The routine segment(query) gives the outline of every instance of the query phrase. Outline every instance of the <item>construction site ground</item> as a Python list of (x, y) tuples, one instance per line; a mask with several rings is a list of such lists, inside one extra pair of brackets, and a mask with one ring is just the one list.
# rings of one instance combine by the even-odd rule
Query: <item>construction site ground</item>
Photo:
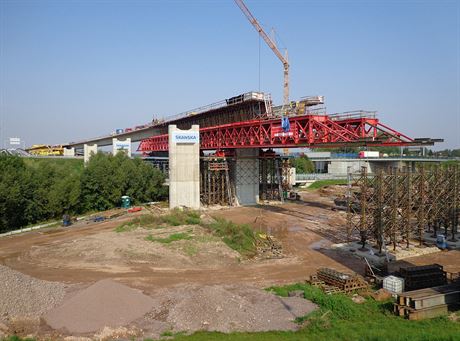
[[(265, 298), (255, 299), (255, 294), (251, 290), (275, 285), (303, 282), (320, 267), (328, 267), (348, 272), (364, 273), (364, 263), (361, 259), (335, 251), (328, 246), (343, 241), (345, 237), (346, 213), (334, 209), (332, 191), (307, 191), (301, 193), (301, 200), (281, 204), (204, 210), (204, 216), (220, 217), (241, 224), (249, 224), (258, 231), (275, 236), (282, 243), (283, 257), (278, 259), (244, 259), (209, 231), (199, 225), (171, 226), (166, 228), (149, 230), (141, 228), (125, 232), (114, 232), (115, 228), (143, 212), (125, 215), (106, 222), (83, 224), (78, 224), (69, 228), (51, 228), (0, 238), (0, 265), (16, 272), (10, 278), (27, 275), (28, 281), (39, 280), (57, 282), (59, 295), (49, 302), (49, 309), (61, 303), (64, 297), (69, 297), (101, 280), (109, 279), (141, 291), (155, 300), (169, 294), (172, 300), (159, 304), (163, 309), (156, 310), (137, 324), (133, 330), (122, 330), (120, 336), (138, 335), (136, 330), (154, 322), (156, 329), (152, 327), (149, 335), (157, 337), (171, 326), (161, 316), (170, 316), (179, 303), (170, 303), (180, 296), (182, 300), (192, 297), (198, 302), (229, 296), (244, 300), (251, 298), (261, 306), (254, 306), (255, 311), (264, 311), (263, 302), (270, 301)], [(45, 312), (39, 309), (25, 314), (26, 308), (0, 314), (0, 323), (9, 326), (9, 331), (27, 335), (54, 335), (50, 329), (37, 319)], [(454, 250), (404, 259), (404, 265), (439, 263), (452, 272), (460, 271), (460, 251)], [(175, 325), (190, 331), (203, 329), (226, 331), (238, 330), (253, 331), (266, 330), (266, 326), (254, 323), (255, 329), (236, 324), (236, 328), (226, 325), (209, 327), (210, 321), (188, 321), (194, 311), (190, 311), (188, 316), (182, 320), (174, 320)], [(175, 233), (187, 234), (193, 238), (178, 241), (168, 244), (154, 243), (144, 238), (150, 235), (160, 238)], [(11, 302), (12, 306), (33, 304), (15, 297)], [(293, 326), (287, 322), (278, 329), (292, 330)], [(297, 310), (305, 312), (305, 307), (297, 306)], [(205, 295), (215, 293), (212, 299)], [(58, 290), (49, 285), (49, 290)], [(225, 300), (216, 304), (225, 305)], [(113, 338), (115, 334), (109, 334), (108, 338)], [(208, 313), (205, 306), (201, 310)]]

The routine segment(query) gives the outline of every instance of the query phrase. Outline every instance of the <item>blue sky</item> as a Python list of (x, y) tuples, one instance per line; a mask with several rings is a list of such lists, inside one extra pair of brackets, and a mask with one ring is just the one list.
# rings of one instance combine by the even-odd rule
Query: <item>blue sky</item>
[[(259, 89), (259, 36), (232, 0), (204, 1), (16, 1), (0, 0), (0, 106), (1, 140), (14, 136), (22, 137), (28, 145), (35, 143), (62, 143), (109, 133), (117, 128), (130, 127), (151, 121), (153, 115), (162, 116), (172, 115), (248, 91)], [(288, 48), (291, 67), (291, 100), (307, 95), (325, 95), (328, 113), (361, 109), (378, 111), (382, 122), (412, 137), (443, 138), (447, 141), (435, 148), (460, 148), (460, 1), (261, 1), (247, 0), (246, 4), (267, 30), (276, 29), (280, 45)], [(261, 40), (261, 90), (271, 93), (276, 103), (282, 102), (282, 65)]]

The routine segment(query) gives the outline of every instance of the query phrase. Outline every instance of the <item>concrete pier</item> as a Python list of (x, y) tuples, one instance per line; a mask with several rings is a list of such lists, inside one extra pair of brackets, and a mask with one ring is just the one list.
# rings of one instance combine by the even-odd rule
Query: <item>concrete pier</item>
[(86, 164), (89, 160), (92, 154), (97, 154), (98, 149), (98, 145), (96, 144), (84, 144), (84, 163)]
[(169, 125), (168, 131), (169, 135), (169, 202), (170, 208), (185, 206), (189, 208), (200, 209), (200, 188), (199, 184), (200, 178), (200, 161), (199, 156), (200, 152), (199, 145), (199, 126), (194, 124), (190, 130), (179, 130), (176, 125)]
[(236, 169), (235, 184), (237, 201), (239, 205), (253, 205), (258, 203), (259, 199), (259, 163), (258, 159), (259, 153), (259, 149), (236, 149)]
[(131, 157), (131, 138), (127, 138), (123, 139), (113, 138), (112, 143), (112, 154), (115, 155), (119, 152), (124, 152), (129, 157)]
[(71, 147), (65, 147), (63, 150), (63, 156), (71, 157), (75, 156), (75, 148)]

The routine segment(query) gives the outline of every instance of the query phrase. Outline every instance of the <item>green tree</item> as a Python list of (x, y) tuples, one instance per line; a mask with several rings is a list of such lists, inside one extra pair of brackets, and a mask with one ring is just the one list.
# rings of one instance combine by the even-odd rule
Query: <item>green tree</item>
[(27, 184), (30, 183), (30, 175), (23, 161), (19, 157), (0, 155), (0, 231), (5, 231), (14, 229), (27, 224), (27, 218), (24, 214), (28, 204), (28, 191)]
[(291, 159), (292, 166), (296, 168), (296, 172), (300, 174), (309, 173), (314, 173), (315, 169), (315, 167), (313, 163), (308, 157), (304, 155), (305, 156), (299, 156), (301, 157)]
[(124, 155), (120, 154), (113, 156), (100, 153), (92, 157), (87, 167), (83, 169), (82, 163), (78, 163), (79, 160), (46, 160), (24, 159), (14, 156), (0, 156), (0, 231), (12, 230), (26, 225), (53, 218), (61, 218), (64, 213), (75, 214), (90, 210), (103, 210), (118, 206), (122, 195), (128, 195), (132, 197), (135, 203), (158, 200), (164, 198), (166, 194), (164, 183), (165, 178), (162, 173), (151, 165), (144, 162), (140, 159), (131, 159)]
[(131, 159), (122, 153), (119, 153), (115, 156), (98, 153), (91, 158), (83, 172), (81, 182), (81, 189), (82, 203), (85, 210), (104, 210), (113, 207), (118, 206), (122, 195), (127, 195), (131, 197), (135, 203), (158, 200), (164, 197), (165, 193), (163, 186), (165, 178), (162, 173), (151, 165), (144, 162), (140, 159)]

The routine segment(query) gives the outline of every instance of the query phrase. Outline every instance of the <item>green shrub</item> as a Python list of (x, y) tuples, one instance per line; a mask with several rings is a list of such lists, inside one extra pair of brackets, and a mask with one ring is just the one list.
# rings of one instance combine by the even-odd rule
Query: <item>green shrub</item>
[(152, 227), (160, 222), (160, 218), (159, 216), (155, 216), (152, 214), (144, 214), (139, 217), (139, 222), (140, 226), (145, 227)]
[(245, 224), (236, 224), (230, 221), (221, 218), (217, 218), (214, 222), (206, 226), (209, 228), (222, 238), (223, 241), (231, 248), (237, 251), (244, 256), (249, 258), (255, 256), (257, 252), (256, 247), (256, 236), (254, 232), (250, 226)]
[(174, 209), (168, 214), (161, 217), (161, 219), (165, 224), (173, 226), (188, 225), (197, 225), (201, 223), (200, 214), (198, 211), (188, 210), (184, 210)]

